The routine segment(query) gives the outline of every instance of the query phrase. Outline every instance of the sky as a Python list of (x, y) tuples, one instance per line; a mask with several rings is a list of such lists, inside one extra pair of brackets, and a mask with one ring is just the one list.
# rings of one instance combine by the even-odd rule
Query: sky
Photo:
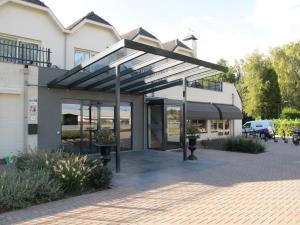
[(120, 34), (123, 34), (138, 27), (142, 27), (154, 35), (163, 42), (175, 39), (183, 39), (188, 33), (192, 32), (198, 39), (198, 58), (212, 62), (217, 62), (220, 58), (224, 58), (231, 63), (244, 57), (254, 51), (258, 51), (267, 54), (270, 47), (274, 47), (300, 39), (300, 0), (190, 0), (181, 1), (177, 0), (64, 0), (43, 0), (45, 4), (49, 6), (64, 26), (68, 26), (75, 21), (89, 12), (93, 11), (101, 17), (113, 25)]

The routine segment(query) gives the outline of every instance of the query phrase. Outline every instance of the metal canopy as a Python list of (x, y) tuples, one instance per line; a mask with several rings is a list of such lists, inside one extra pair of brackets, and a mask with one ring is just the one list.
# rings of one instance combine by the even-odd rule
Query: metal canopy
[(158, 48), (128, 40), (122, 40), (117, 43), (58, 77), (48, 83), (48, 88), (61, 88), (92, 91), (115, 91), (115, 120), (116, 148), (116, 172), (120, 172), (120, 102), (121, 92), (124, 93), (143, 95), (169, 88), (174, 86), (183, 85), (184, 89), (183, 94), (183, 122), (184, 144), (183, 159), (187, 160), (186, 133), (186, 85), (188, 80), (193, 80), (215, 75), (222, 72), (226, 72), (227, 68), (222, 66)]
[(215, 75), (222, 72), (226, 72), (228, 68), (211, 63), (162, 49), (135, 42), (130, 40), (122, 40), (100, 53), (90, 59), (75, 67), (48, 83), (48, 88), (60, 88), (95, 91), (115, 91), (115, 84), (116, 72), (115, 67), (119, 65), (120, 81), (120, 87), (121, 93), (140, 94), (144, 94), (182, 84), (178, 80), (186, 78), (191, 80), (200, 79), (204, 77)]

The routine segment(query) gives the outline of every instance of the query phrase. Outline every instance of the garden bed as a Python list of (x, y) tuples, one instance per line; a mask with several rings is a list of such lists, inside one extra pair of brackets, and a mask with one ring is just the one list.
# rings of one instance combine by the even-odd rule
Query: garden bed
[(226, 151), (239, 152), (256, 154), (260, 153), (265, 152), (265, 146), (261, 141), (254, 139), (250, 138), (238, 137), (229, 137), (227, 138), (218, 138), (210, 140), (205, 140), (201, 141), (201, 144), (204, 148), (209, 149), (223, 150)]
[(15, 166), (15, 170), (0, 173), (0, 212), (24, 208), (29, 206), (73, 196), (89, 193), (110, 188), (112, 178), (112, 174), (111, 170), (104, 166), (101, 160), (88, 160), (87, 156), (71, 154), (60, 151), (39, 151), (27, 153), (18, 156)]

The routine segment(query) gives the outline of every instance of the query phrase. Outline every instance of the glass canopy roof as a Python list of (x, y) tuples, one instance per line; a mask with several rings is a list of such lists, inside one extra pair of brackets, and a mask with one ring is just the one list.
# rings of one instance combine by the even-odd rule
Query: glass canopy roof
[(143, 44), (128, 40), (122, 40), (100, 53), (90, 59), (75, 67), (48, 83), (48, 88), (62, 88), (93, 91), (106, 91), (110, 92), (115, 90), (116, 67), (119, 66), (120, 84), (120, 89), (122, 93), (140, 94), (145, 94), (183, 84), (183, 79), (194, 80), (216, 75), (227, 71), (227, 68), (222, 66), (162, 49)]

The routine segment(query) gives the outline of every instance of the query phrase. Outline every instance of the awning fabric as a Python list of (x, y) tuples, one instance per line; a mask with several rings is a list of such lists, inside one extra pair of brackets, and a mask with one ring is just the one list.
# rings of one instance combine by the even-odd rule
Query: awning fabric
[(48, 88), (61, 88), (79, 90), (107, 92), (111, 92), (115, 91), (116, 67), (119, 67), (120, 79), (120, 89), (122, 93), (137, 94), (142, 95), (182, 84), (183, 79), (192, 80), (200, 79), (206, 77), (215, 75), (227, 71), (226, 67), (218, 65), (195, 58), (183, 55), (129, 40), (124, 39), (113, 45), (88, 60), (68, 71), (64, 74), (54, 79), (48, 83)]
[(234, 105), (218, 104), (203, 103), (189, 102), (187, 105), (187, 119), (192, 120), (221, 120), (226, 119), (231, 120), (238, 119), (242, 119), (243, 117), (241, 110), (235, 106)]
[(217, 104), (215, 104), (217, 108), (221, 111), (221, 119), (230, 119), (228, 120), (237, 119), (242, 119), (243, 117), (241, 110), (237, 107), (233, 105)]
[(220, 114), (218, 110), (213, 104), (207, 103), (201, 103), (189, 102), (187, 105), (187, 119), (190, 120), (206, 120), (215, 119), (219, 120), (220, 118)]

